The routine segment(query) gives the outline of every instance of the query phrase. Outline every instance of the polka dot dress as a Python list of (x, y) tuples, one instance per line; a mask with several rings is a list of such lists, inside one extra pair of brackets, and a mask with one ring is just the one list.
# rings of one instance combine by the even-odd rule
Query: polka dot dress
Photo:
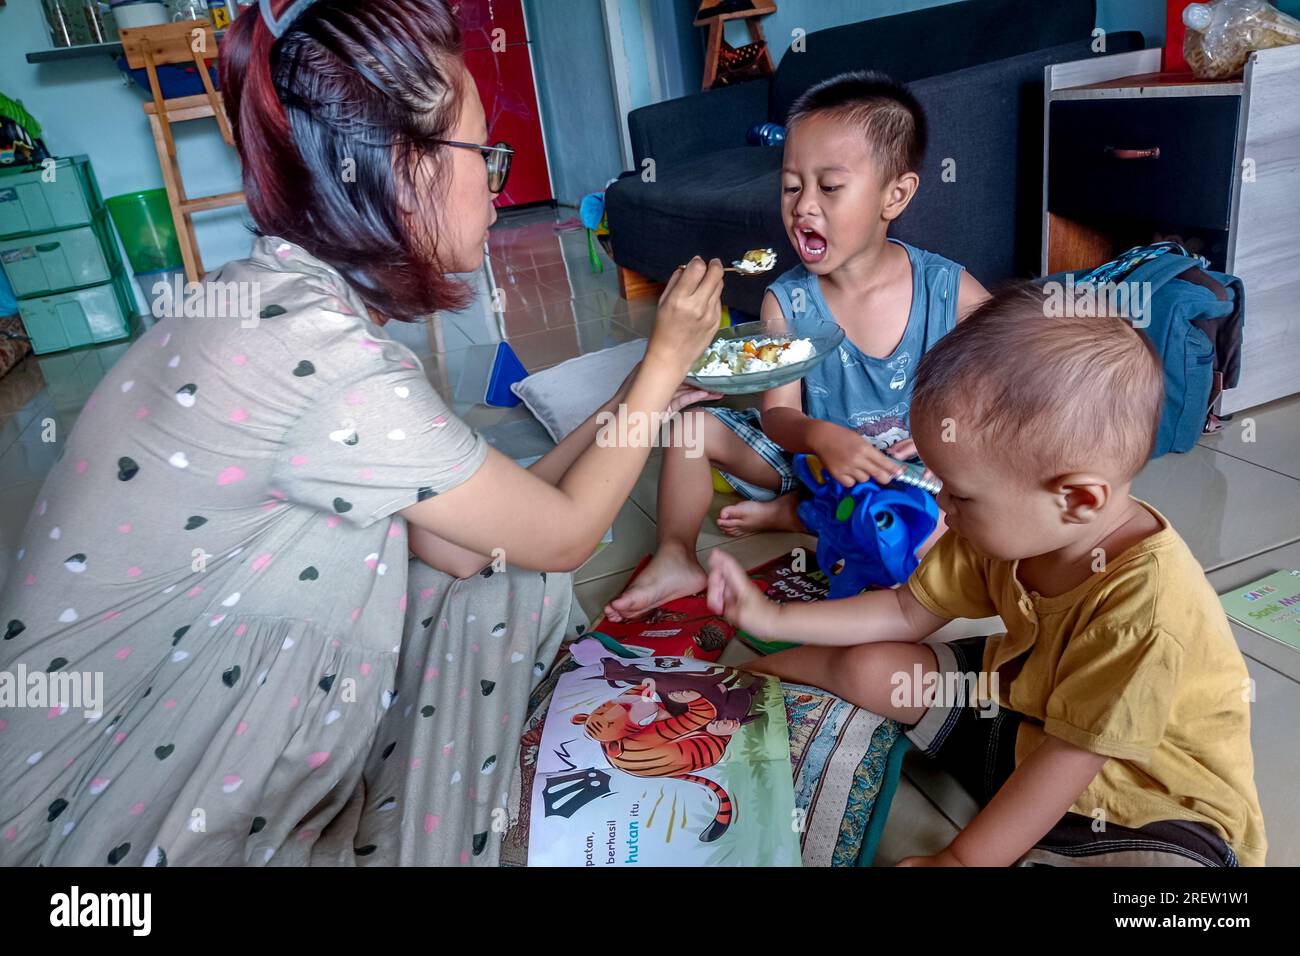
[(0, 714), (0, 865), (130, 865), (492, 861), (489, 819), (513, 756), (536, 663), (549, 661), (575, 613), (569, 577), (514, 570), (458, 581), (410, 561), (402, 509), (468, 479), (485, 458), (485, 442), (444, 407), (413, 354), (368, 320), (361, 302), (337, 273), (296, 246), (264, 236), (247, 259), (230, 263), (211, 278), (237, 286), (258, 305), (258, 321), (208, 314), (163, 319), (137, 341), (94, 391), (38, 497), (0, 600), (0, 670), (102, 675), (103, 713), (87, 716), (81, 708), (6, 707)]

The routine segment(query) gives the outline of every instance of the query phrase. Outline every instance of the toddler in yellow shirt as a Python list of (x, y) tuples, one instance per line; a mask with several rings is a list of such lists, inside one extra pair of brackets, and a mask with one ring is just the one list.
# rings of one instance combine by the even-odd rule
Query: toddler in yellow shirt
[[(1163, 402), (1161, 364), (1147, 340), (1119, 317), (1045, 317), (1043, 291), (1029, 285), (993, 297), (926, 354), (917, 369), (912, 410), (913, 435), (921, 457), (944, 484), (939, 500), (949, 527), (904, 586), (836, 601), (781, 606), (766, 600), (732, 558), (715, 550), (710, 561), (709, 605), (753, 636), (807, 645), (759, 660), (750, 669), (827, 689), (856, 704), (910, 725), (909, 738), (950, 769), (984, 805), (973, 821), (940, 854), (903, 861), (912, 865), (1263, 865), (1266, 847), (1249, 738), (1251, 683), (1222, 608), (1195, 558), (1164, 516), (1129, 494), (1131, 480), (1150, 456)], [(1007, 633), (946, 643), (922, 643), (949, 620), (1000, 615)]]

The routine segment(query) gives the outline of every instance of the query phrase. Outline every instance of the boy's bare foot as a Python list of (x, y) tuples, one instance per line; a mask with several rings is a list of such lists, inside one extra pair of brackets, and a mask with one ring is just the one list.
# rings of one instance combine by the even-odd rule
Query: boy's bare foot
[(632, 584), (620, 595), (606, 605), (603, 612), (610, 621), (617, 622), (634, 619), (671, 600), (700, 592), (707, 586), (708, 577), (693, 553), (676, 544), (661, 544), (654, 557)]
[(798, 497), (793, 493), (788, 493), (768, 502), (746, 501), (724, 507), (716, 522), (720, 530), (732, 537), (766, 531), (780, 531), (803, 532), (807, 531), (797, 514)]

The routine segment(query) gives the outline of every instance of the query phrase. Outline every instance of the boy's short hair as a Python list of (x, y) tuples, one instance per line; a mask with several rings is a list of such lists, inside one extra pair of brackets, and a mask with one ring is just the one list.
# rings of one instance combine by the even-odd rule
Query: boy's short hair
[(931, 423), (959, 417), (954, 437), (956, 441), (971, 440), (996, 451), (1007, 465), (1031, 478), (1047, 478), (1075, 471), (1102, 471), (1126, 481), (1139, 472), (1151, 455), (1160, 421), (1164, 397), (1162, 362), (1147, 338), (1119, 316), (1047, 316), (1045, 289), (1031, 282), (1008, 287), (984, 303), (925, 354), (917, 367), (911, 413)]
[(812, 115), (823, 115), (856, 128), (862, 132), (873, 152), (886, 183), (907, 172), (918, 172), (927, 144), (927, 128), (923, 108), (914, 95), (904, 86), (883, 73), (868, 71), (853, 71), (840, 74), (816, 84), (797, 98), (790, 110), (786, 126), (791, 127)]

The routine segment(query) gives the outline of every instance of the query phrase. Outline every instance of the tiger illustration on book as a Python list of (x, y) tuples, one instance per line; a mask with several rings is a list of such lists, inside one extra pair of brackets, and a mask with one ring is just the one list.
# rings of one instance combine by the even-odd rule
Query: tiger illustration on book
[(611, 767), (635, 776), (679, 779), (705, 787), (718, 801), (717, 811), (700, 836), (700, 841), (711, 842), (722, 836), (730, 826), (736, 812), (730, 796), (721, 785), (696, 773), (717, 764), (725, 752), (731, 736), (742, 727), (742, 717), (720, 716), (717, 705), (696, 689), (662, 690), (664, 704), (671, 702), (672, 710), (655, 702), (653, 713), (645, 713), (656, 692), (654, 676), (645, 673), (640, 683), (589, 713), (574, 714), (572, 723), (584, 726), (588, 736), (599, 743)]

